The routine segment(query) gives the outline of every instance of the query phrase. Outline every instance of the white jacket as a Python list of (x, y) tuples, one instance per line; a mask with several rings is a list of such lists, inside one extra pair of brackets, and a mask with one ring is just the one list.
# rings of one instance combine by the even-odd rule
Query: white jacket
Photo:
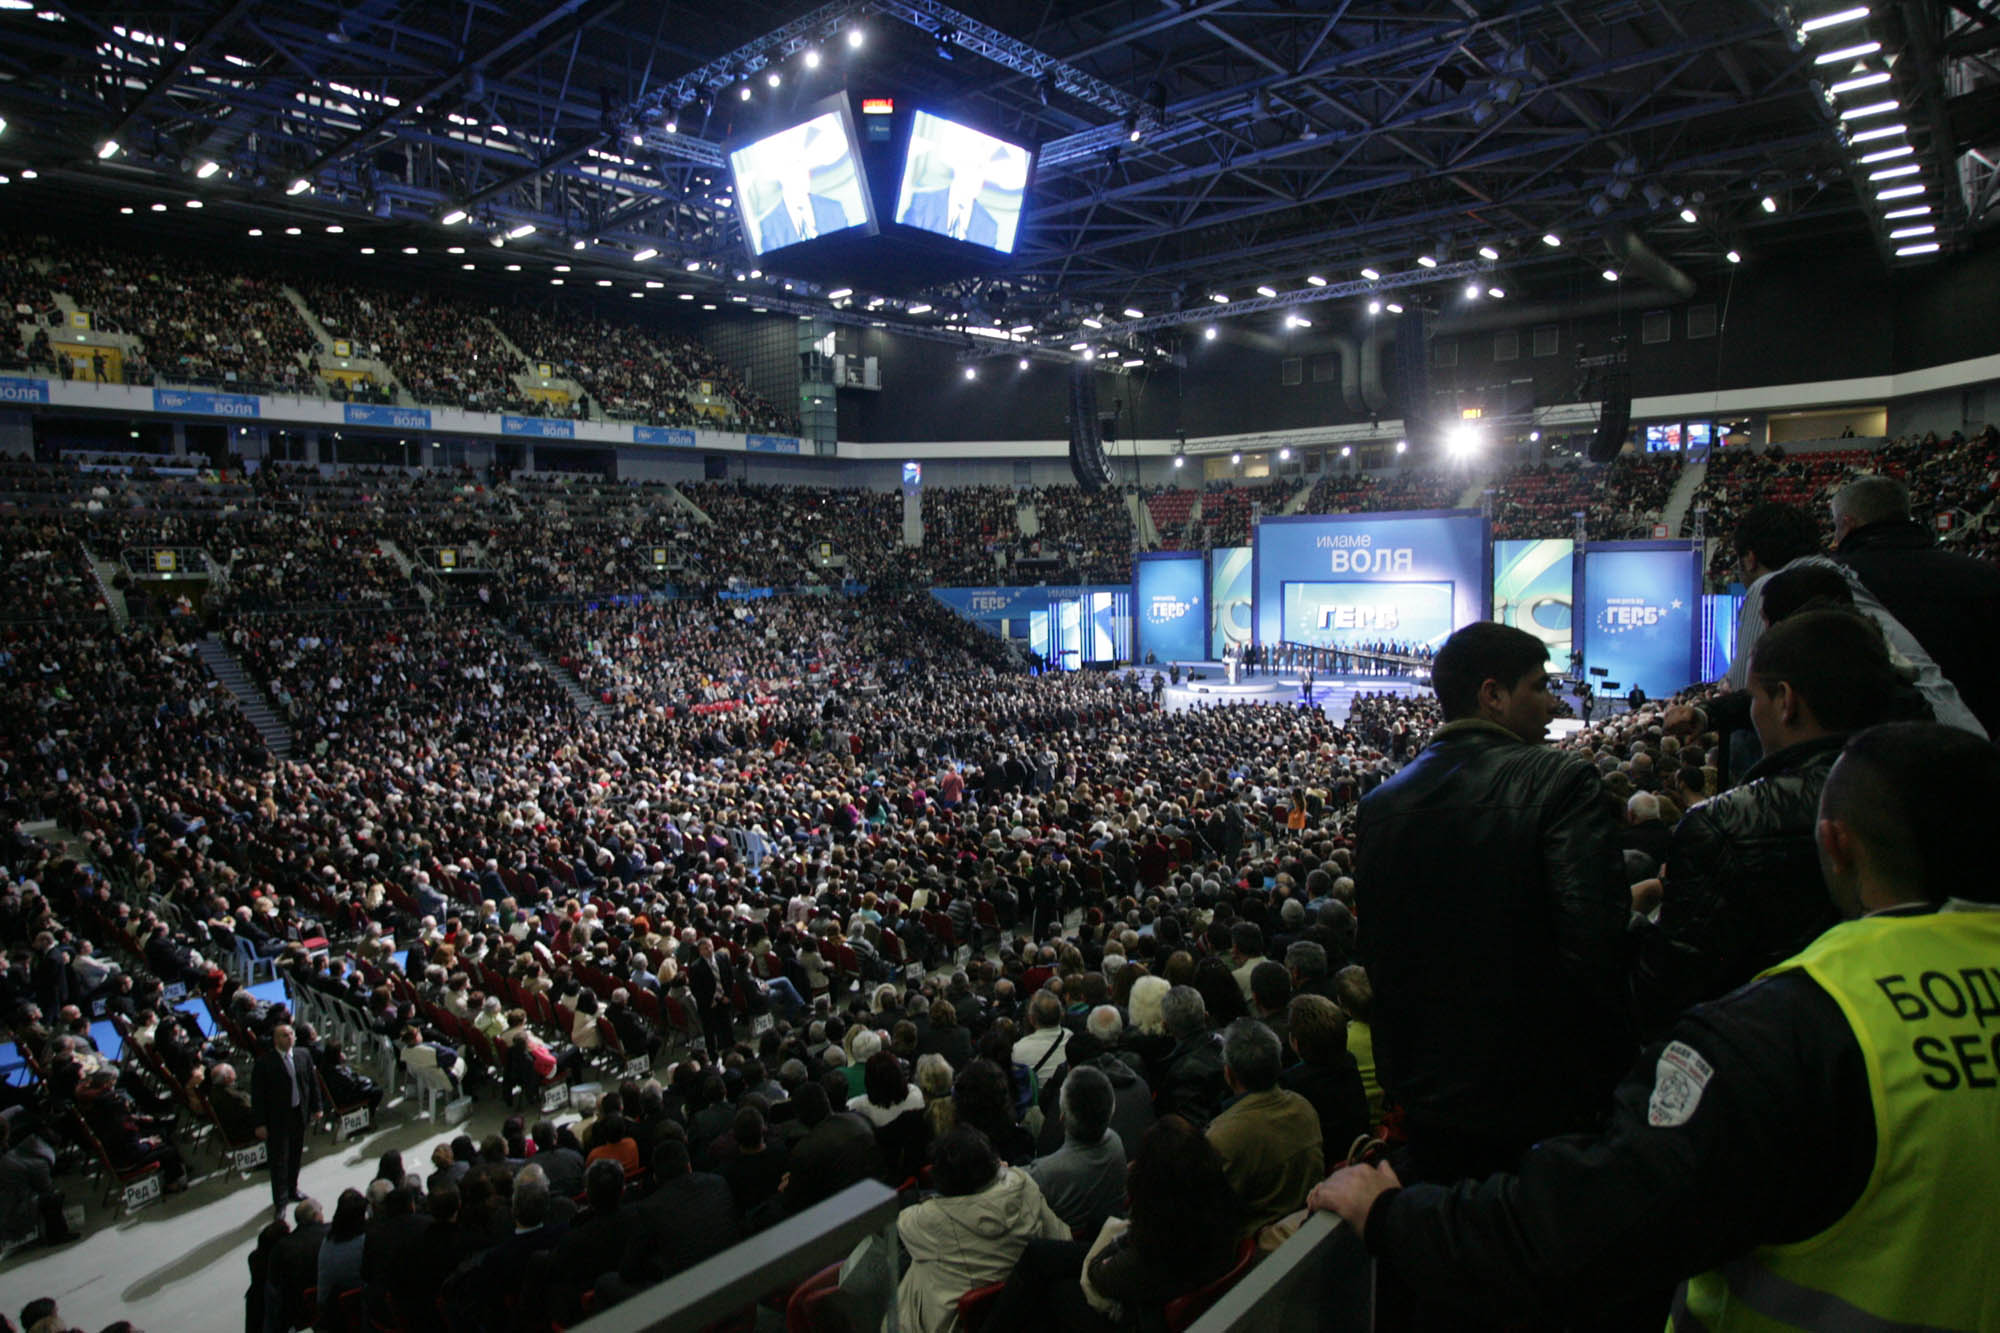
[(933, 1198), (904, 1211), (898, 1219), (898, 1231), (912, 1262), (898, 1289), (898, 1327), (901, 1333), (951, 1333), (957, 1327), (957, 1300), (968, 1291), (1007, 1279), (1028, 1242), (1037, 1239), (1070, 1239), (1070, 1233), (1027, 1173), (1003, 1164), (992, 1184), (972, 1195)]

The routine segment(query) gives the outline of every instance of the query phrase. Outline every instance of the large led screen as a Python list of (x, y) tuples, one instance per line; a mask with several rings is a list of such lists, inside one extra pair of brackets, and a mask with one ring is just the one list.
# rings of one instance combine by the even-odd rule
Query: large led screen
[(1701, 566), (1699, 555), (1688, 542), (1633, 542), (1593, 545), (1585, 551), (1582, 576), (1583, 646), (1585, 665), (1600, 690), (1624, 694), (1637, 685), (1653, 698), (1665, 697), (1691, 684), (1696, 678)]
[(1210, 660), (1223, 660), (1227, 646), (1248, 644), (1250, 636), (1253, 604), (1252, 583), (1253, 552), (1251, 547), (1214, 548), (1210, 554)]
[(893, 219), (896, 223), (1011, 254), (1017, 237), (1032, 154), (1027, 147), (1010, 143), (932, 113), (920, 111), (915, 114)]
[(1344, 582), (1287, 582), (1284, 586), (1284, 642), (1318, 647), (1351, 648), (1378, 646), (1409, 648), (1440, 645), (1452, 630), (1453, 588), (1450, 583), (1377, 583), (1348, 581)]
[[(1389, 642), (1436, 650), (1455, 628), (1486, 617), (1490, 583), (1486, 520), (1478, 511), (1264, 517), (1256, 525), (1254, 544), (1255, 634), (1260, 644)], [(1286, 585), (1301, 585), (1289, 597)]]
[(854, 229), (873, 229), (874, 223), (851, 126), (844, 109), (830, 109), (806, 121), (736, 148), (728, 154), (749, 250), (758, 256), (806, 241)]
[(1551, 661), (1557, 671), (1567, 670), (1573, 643), (1574, 547), (1573, 539), (1543, 539), (1539, 540), (1502, 540), (1493, 542), (1494, 585), (1493, 616), (1496, 621), (1525, 630), (1548, 645)]
[(1202, 661), (1207, 630), (1204, 559), (1197, 553), (1143, 555), (1135, 562), (1133, 612), (1136, 624), (1137, 658), (1142, 662), (1150, 658), (1158, 663)]

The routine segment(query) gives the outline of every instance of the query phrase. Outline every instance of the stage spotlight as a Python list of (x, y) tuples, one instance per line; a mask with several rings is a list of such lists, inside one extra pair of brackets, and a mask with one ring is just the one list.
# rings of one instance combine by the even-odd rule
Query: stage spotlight
[(1213, 341), (1217, 336), (1217, 331), (1215, 327), (1209, 326), (1204, 330), (1203, 339)]
[(773, 70), (766, 74), (766, 83), (770, 88), (775, 89), (781, 86), (782, 79), (780, 74), (777, 70)]
[(1379, 314), (1383, 308), (1382, 303), (1378, 300), (1372, 300), (1368, 302), (1367, 311), (1370, 316)]
[(1019, 359), (1018, 364), (1018, 369), (1022, 371), (1027, 371), (1030, 367), (1030, 362), (1029, 358), (1024, 357)]
[(1481, 440), (1478, 430), (1470, 424), (1460, 423), (1448, 429), (1444, 438), (1448, 454), (1455, 458), (1467, 458), (1478, 452), (1481, 445)]
[(1280, 448), (1279, 455), (1279, 461), (1289, 461), (1291, 458), (1291, 451), (1289, 447)]
[(1539, 442), (1541, 438), (1541, 433), (1537, 430), (1531, 430), (1528, 437), (1531, 442)]
[(1733, 248), (1726, 252), (1726, 261), (1732, 264), (1739, 264), (1742, 258), (1740, 252)]
[(747, 82), (738, 88), (738, 94), (739, 100), (746, 101), (750, 100), (753, 95), (753, 90)]
[(977, 372), (976, 367), (969, 365), (964, 368), (964, 378), (968, 380), (976, 380), (977, 376)]
[(804, 53), (803, 62), (807, 69), (818, 69), (821, 63), (821, 57), (819, 51), (815, 48), (810, 48)]
[(1186, 461), (1184, 455), (1176, 454), (1173, 459), (1173, 468), (1178, 469), (1183, 468)]
[(847, 46), (851, 49), (859, 49), (865, 44), (865, 31), (859, 27), (854, 27), (847, 30), (846, 40)]
[(1232, 465), (1240, 465), (1242, 461), (1242, 454), (1240, 452), (1231, 454), (1231, 461)]
[(1407, 449), (1407, 441), (1403, 440), (1396, 441), (1395, 451), (1399, 455), (1405, 453)]

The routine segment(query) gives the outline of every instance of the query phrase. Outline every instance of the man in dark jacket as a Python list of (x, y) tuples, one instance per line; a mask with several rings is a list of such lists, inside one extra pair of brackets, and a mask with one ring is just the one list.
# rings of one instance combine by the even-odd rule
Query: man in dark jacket
[(1228, 1092), (1219, 1035), (1212, 1029), (1200, 992), (1189, 986), (1174, 986), (1162, 1002), (1162, 1019), (1175, 1044), (1161, 1063), (1162, 1075), (1156, 1094), (1156, 1107), (1160, 1115), (1178, 1115), (1200, 1129), (1217, 1115)]
[(276, 1243), (267, 1268), (267, 1282), (276, 1292), (266, 1300), (276, 1299), (281, 1328), (294, 1329), (309, 1327), (314, 1320), (314, 1305), (306, 1297), (306, 1292), (316, 1286), (318, 1254), (327, 1229), (320, 1204), (308, 1198), (297, 1205), (293, 1213), (294, 1230)]
[(739, 1232), (734, 1201), (726, 1182), (720, 1176), (692, 1171), (686, 1142), (668, 1138), (657, 1148), (651, 1167), (658, 1186), (646, 1202), (631, 1210), (633, 1216), (621, 1275), (628, 1281), (662, 1281), (728, 1248), (736, 1242)]
[(1625, 938), (1631, 903), (1614, 814), (1594, 766), (1540, 745), (1555, 709), (1543, 642), (1513, 627), (1482, 621), (1453, 633), (1434, 661), (1434, 686), (1446, 723), (1414, 761), (1362, 800), (1357, 829), (1358, 953), (1374, 989), (1373, 1051), (1382, 1088), (1408, 1112), (1407, 1169), (1420, 1178), (1447, 1181), (1511, 1165), (1523, 1149), (1552, 1134), (1590, 1127), (1609, 1109), (1609, 1093), (1632, 1055)]
[(1318, 995), (1307, 994), (1294, 997), (1289, 1006), (1289, 1054), (1298, 1061), (1282, 1072), (1279, 1085), (1305, 1097), (1318, 1113), (1325, 1162), (1329, 1165), (1346, 1159), (1355, 1140), (1372, 1129), (1369, 1105), (1356, 1060), (1346, 1047), (1346, 1020), (1334, 1002)]
[(810, 1127), (789, 1154), (790, 1169), (780, 1194), (786, 1211), (793, 1214), (820, 1202), (847, 1187), (877, 1174), (881, 1167), (881, 1155), (872, 1125), (857, 1113), (831, 1111), (826, 1091), (819, 1084), (807, 1083), (793, 1094), (798, 1120)]
[(1835, 559), (1855, 572), (1873, 595), (1916, 637), (1991, 736), (2000, 736), (2000, 566), (1940, 549), (1930, 533), (1911, 518), (1908, 489), (1894, 477), (1861, 477), (1842, 488), (1833, 501)]
[(1638, 1021), (1646, 1034), (1663, 1031), (1687, 1006), (1722, 995), (1800, 949), (1837, 920), (1823, 887), (1814, 839), (1820, 793), (1847, 734), (1884, 719), (1899, 684), (1879, 631), (1859, 615), (1838, 609), (1794, 613), (1763, 632), (1750, 662), (1751, 718), (1765, 757), (1749, 771), (1744, 784), (1696, 807), (1675, 828), (1657, 924), (1639, 928), (1633, 986)]

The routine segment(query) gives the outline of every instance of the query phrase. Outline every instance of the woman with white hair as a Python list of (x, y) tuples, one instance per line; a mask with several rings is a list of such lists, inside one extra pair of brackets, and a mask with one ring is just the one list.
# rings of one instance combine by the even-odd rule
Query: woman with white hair
[(1132, 983), (1128, 1004), (1129, 1023), (1122, 1045), (1142, 1061), (1149, 1086), (1158, 1087), (1157, 1079), (1175, 1043), (1165, 1024), (1163, 1009), (1165, 999), (1172, 987), (1164, 978), (1145, 974)]

